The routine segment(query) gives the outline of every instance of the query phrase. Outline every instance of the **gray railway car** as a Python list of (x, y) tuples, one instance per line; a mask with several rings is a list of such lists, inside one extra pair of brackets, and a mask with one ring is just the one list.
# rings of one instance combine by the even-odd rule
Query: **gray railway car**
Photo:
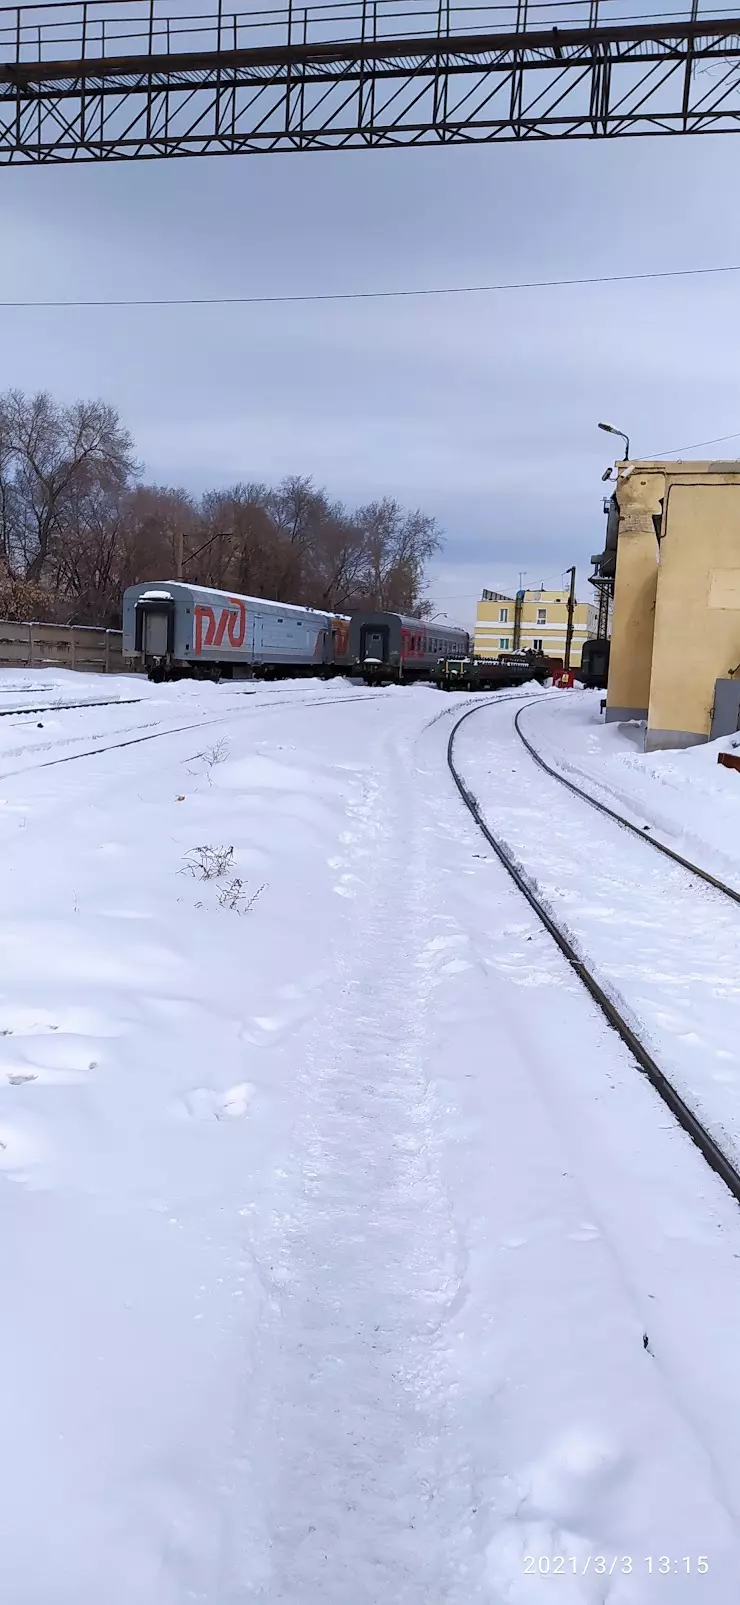
[(432, 671), (441, 659), (466, 657), (469, 650), (469, 636), (465, 631), (438, 623), (389, 612), (356, 612), (351, 615), (349, 631), (349, 660), (353, 671), (361, 673), (366, 681), (404, 681), (429, 678)]
[(576, 671), (578, 679), (587, 687), (605, 689), (607, 685), (608, 676), (610, 645), (609, 639), (590, 638), (583, 643), (580, 670)]
[(141, 583), (126, 590), (123, 602), (123, 653), (141, 661), (153, 679), (176, 678), (185, 675), (214, 678), (336, 672), (347, 664), (349, 619), (330, 613), (169, 580)]

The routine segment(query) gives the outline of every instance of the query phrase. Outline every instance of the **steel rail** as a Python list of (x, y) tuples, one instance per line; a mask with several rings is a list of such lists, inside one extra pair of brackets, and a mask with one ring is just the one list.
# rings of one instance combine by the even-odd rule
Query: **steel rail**
[[(514, 717), (514, 725), (518, 736), (535, 763), (545, 772), (582, 800), (648, 845), (735, 903), (740, 905), (740, 892), (648, 833), (651, 827), (640, 828), (623, 815), (598, 799), (569, 779), (546, 761), (532, 742), (524, 733), (520, 724), (521, 715), (527, 709), (523, 708)], [(532, 708), (536, 703), (528, 703), (526, 707)]]
[[(31, 774), (47, 768), (76, 761), (83, 758), (99, 756), (111, 751), (181, 733), (207, 728), (243, 714), (251, 713), (256, 710), (251, 707), (243, 709), (229, 709), (217, 717), (132, 737), (102, 746), (28, 765), (19, 769), (0, 772), (0, 780)], [(282, 706), (299, 707), (312, 707), (382, 700), (382, 695), (371, 696), (304, 699), (296, 698), (286, 699)], [(257, 708), (264, 708), (265, 704), (259, 704)]]
[(491, 828), (484, 817), (479, 803), (454, 763), (454, 747), (456, 735), (464, 722), (482, 709), (483, 705), (466, 711), (452, 728), (447, 745), (447, 763), (459, 795), (489, 845), (577, 977), (678, 1123), (695, 1144), (708, 1164), (723, 1181), (736, 1201), (740, 1204), (740, 1172), (680, 1095), (668, 1077), (596, 978), (565, 932), (554, 919), (534, 884), (517, 863), (509, 847)]
[(79, 703), (66, 703), (48, 704), (43, 706), (21, 707), (0, 710), (0, 718), (39, 713), (57, 712), (82, 709), (94, 709), (108, 706), (123, 707), (141, 703), (147, 699), (141, 698), (118, 699), (114, 698), (101, 701), (94, 701)]

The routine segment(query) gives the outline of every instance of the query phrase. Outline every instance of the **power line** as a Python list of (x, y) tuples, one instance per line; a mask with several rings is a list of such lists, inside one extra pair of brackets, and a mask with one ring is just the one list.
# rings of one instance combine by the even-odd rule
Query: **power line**
[(654, 453), (644, 459), (648, 461), (656, 460), (660, 458), (674, 455), (683, 452), (697, 449), (714, 444), (722, 443), (740, 438), (740, 431), (720, 437), (715, 437), (709, 440), (691, 444), (658, 453)]
[(0, 309), (17, 310), (28, 309), (157, 308), (188, 306), (260, 305), (436, 297), (628, 283), (740, 273), (740, 264), (688, 269), (662, 270), (632, 273), (530, 281), (504, 281), (499, 283), (426, 288), (263, 295), (186, 297), (164, 297), (77, 299), (0, 300)]

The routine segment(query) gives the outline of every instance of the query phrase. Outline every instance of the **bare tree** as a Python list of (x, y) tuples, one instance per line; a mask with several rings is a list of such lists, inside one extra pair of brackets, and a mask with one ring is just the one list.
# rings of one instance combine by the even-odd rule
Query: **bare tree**
[(35, 584), (43, 575), (55, 540), (63, 532), (68, 502), (81, 483), (96, 477), (121, 491), (136, 471), (132, 440), (113, 407), (100, 401), (78, 402), (64, 408), (44, 392), (29, 398), (16, 389), (0, 396), (0, 437), (5, 445), (6, 469), (11, 465), (14, 505), (13, 561), (22, 561), (24, 578)]
[(62, 406), (43, 393), (31, 398), (12, 390), (0, 396), (0, 578), (9, 581), (0, 605), (6, 616), (60, 618), (70, 622), (119, 624), (123, 589), (139, 580), (175, 578), (181, 558), (183, 578), (225, 589), (345, 612), (361, 605), (423, 614), (425, 566), (441, 544), (434, 520), (419, 510), (409, 512), (389, 497), (352, 512), (304, 476), (288, 476), (275, 486), (240, 482), (225, 490), (206, 492), (199, 501), (179, 488), (139, 484), (132, 440), (113, 407), (98, 401)]
[(193, 566), (199, 577), (210, 583), (248, 594), (280, 598), (280, 590), (290, 558), (290, 547), (283, 533), (279, 530), (269, 509), (270, 491), (264, 485), (239, 483), (225, 491), (206, 493), (201, 504), (203, 539), (207, 543), (201, 557), (194, 559)]
[(0, 552), (3, 570), (10, 575), (14, 569), (17, 520), (17, 498), (13, 474), (14, 456), (9, 433), (0, 402)]
[[(200, 545), (202, 526), (200, 509), (191, 496), (182, 488), (139, 485), (124, 498), (121, 546), (121, 569), (125, 585), (148, 579), (176, 578), (180, 544), (185, 558)], [(186, 577), (190, 577), (186, 563), (184, 571)]]
[(386, 498), (360, 509), (356, 515), (358, 526), (363, 530), (365, 561), (363, 602), (374, 609), (399, 611), (422, 615), (424, 606), (424, 577), (426, 565), (442, 545), (435, 519), (419, 510), (407, 513), (395, 499)]
[(38, 621), (48, 621), (53, 618), (54, 600), (46, 589), (24, 581), (10, 577), (0, 578), (0, 619), (19, 622)]

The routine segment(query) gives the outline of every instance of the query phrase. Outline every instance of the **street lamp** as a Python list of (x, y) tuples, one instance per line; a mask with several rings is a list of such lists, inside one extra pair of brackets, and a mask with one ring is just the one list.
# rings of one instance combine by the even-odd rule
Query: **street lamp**
[(600, 430), (617, 436), (623, 440), (625, 444), (625, 460), (629, 460), (630, 452), (630, 441), (627, 435), (610, 424), (605, 422), (599, 422), (598, 426)]

